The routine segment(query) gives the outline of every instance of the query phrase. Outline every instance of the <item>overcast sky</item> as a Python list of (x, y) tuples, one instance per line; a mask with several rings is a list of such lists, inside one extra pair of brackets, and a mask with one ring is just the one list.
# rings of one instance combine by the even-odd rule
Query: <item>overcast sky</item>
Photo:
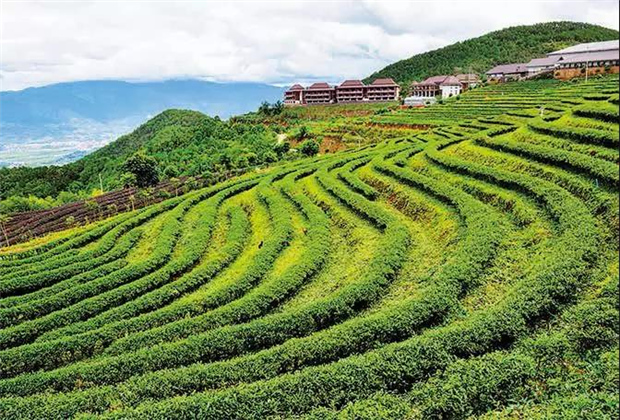
[(136, 80), (159, 80), (173, 78), (195, 78), (218, 81), (258, 81), (276, 84), (323, 79), (332, 82), (351, 77), (361, 78), (399, 59), (509, 26), (556, 20), (584, 21), (618, 29), (618, 0), (560, 1), (404, 1), (312, 1), (175, 1), (16, 1), (0, 0), (0, 90), (13, 90), (65, 81), (105, 79)]

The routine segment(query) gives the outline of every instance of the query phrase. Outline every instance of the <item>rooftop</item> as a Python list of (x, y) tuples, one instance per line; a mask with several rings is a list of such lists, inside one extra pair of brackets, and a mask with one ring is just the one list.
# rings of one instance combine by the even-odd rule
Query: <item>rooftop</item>
[(619, 50), (608, 50), (610, 51), (588, 52), (590, 53), (573, 54), (566, 56), (562, 57), (560, 63), (568, 64), (573, 63), (578, 63), (600, 61), (605, 61), (620, 60), (620, 54)]
[(551, 56), (549, 57), (538, 58), (532, 59), (528, 64), (527, 62), (527, 67), (528, 67), (550, 66), (555, 64), (562, 58), (559, 56)]
[(618, 50), (620, 45), (620, 40), (612, 40), (610, 41), (596, 42), (579, 44), (566, 48), (549, 53), (548, 56), (553, 55), (578, 54), (576, 53), (590, 52), (601, 51)]
[(477, 74), (471, 73), (467, 74), (457, 74), (455, 77), (461, 82), (470, 82), (468, 81), (476, 82), (480, 80), (480, 78)]
[(496, 66), (486, 72), (486, 74), (510, 74), (527, 72), (527, 63), (514, 63), (510, 64), (505, 64)]
[(362, 87), (366, 86), (360, 81), (362, 80), (346, 80), (341, 84), (339, 86), (340, 88), (345, 87)]
[(317, 82), (315, 83), (314, 83), (307, 88), (309, 90), (321, 90), (332, 89), (327, 82)]
[(300, 91), (304, 89), (300, 84), (295, 84), (289, 88), (288, 91)]
[(454, 76), (448, 76), (441, 82), (440, 86), (461, 86), (461, 82)]
[(444, 81), (450, 76), (444, 75), (437, 75), (439, 76), (434, 76), (430, 77), (419, 83), (417, 84), (422, 86), (435, 85), (439, 85)]
[(370, 84), (373, 86), (398, 86), (394, 81), (392, 78), (380, 78), (375, 80)]

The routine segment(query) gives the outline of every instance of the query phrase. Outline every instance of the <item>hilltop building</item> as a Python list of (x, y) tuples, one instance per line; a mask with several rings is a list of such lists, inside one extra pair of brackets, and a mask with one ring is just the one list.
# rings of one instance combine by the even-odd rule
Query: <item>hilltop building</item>
[(583, 77), (587, 75), (604, 74), (615, 74), (619, 73), (620, 54), (620, 42), (617, 40), (609, 41), (580, 44), (567, 48), (549, 53), (548, 57), (557, 58), (554, 76), (559, 79), (565, 80), (575, 77)]
[(346, 80), (338, 86), (334, 87), (324, 82), (317, 82), (304, 89), (299, 83), (292, 86), (284, 93), (284, 104), (288, 106), (299, 105), (311, 105), (341, 103), (373, 102), (392, 101), (398, 100), (400, 93), (400, 86), (394, 82), (391, 78), (384, 78), (376, 80), (369, 85), (365, 85), (361, 80)]
[(400, 95), (400, 86), (394, 82), (392, 78), (380, 78), (382, 79), (377, 79), (367, 86), (366, 91), (366, 96), (369, 101), (379, 102), (384, 101), (390, 101), (397, 100)]
[(440, 76), (433, 76), (428, 78), (421, 82), (412, 85), (412, 96), (417, 97), (434, 97), (440, 94), (440, 90), (439, 85), (447, 76), (444, 75)]
[(299, 105), (304, 103), (304, 89), (300, 84), (295, 84), (285, 92), (284, 105)]
[(620, 46), (620, 40), (610, 40), (612, 41), (607, 41), (587, 43), (578, 44), (570, 47), (548, 53), (547, 56), (552, 56), (563, 57), (565, 58), (569, 56), (586, 53), (604, 52), (607, 51), (618, 51)]
[(553, 73), (555, 78), (566, 80), (575, 77), (597, 74), (619, 73), (619, 40), (600, 42), (584, 43), (548, 53), (546, 57), (536, 58), (525, 64), (507, 64), (497, 66), (486, 72), (490, 80), (503, 81), (518, 80), (535, 76), (546, 73)]
[(441, 93), (442, 98), (447, 98), (459, 95), (463, 89), (463, 85), (462, 84), (457, 77), (453, 76), (449, 76), (441, 82), (439, 86)]
[(304, 90), (303, 99), (304, 97), (302, 104), (307, 104), (311, 105), (316, 104), (327, 104), (334, 103), (336, 99), (335, 88), (324, 82), (318, 82), (313, 84)]
[(360, 102), (365, 100), (365, 92), (366, 86), (359, 80), (346, 80), (336, 88), (336, 93), (337, 103), (356, 102)]
[(411, 95), (404, 99), (404, 104), (408, 106), (422, 106), (436, 103), (437, 97), (447, 98), (459, 95), (463, 91), (468, 88), (474, 87), (478, 84), (480, 80), (478, 76), (474, 74), (460, 74), (456, 76), (446, 75), (433, 76), (428, 78), (421, 82), (413, 82), (411, 86)]

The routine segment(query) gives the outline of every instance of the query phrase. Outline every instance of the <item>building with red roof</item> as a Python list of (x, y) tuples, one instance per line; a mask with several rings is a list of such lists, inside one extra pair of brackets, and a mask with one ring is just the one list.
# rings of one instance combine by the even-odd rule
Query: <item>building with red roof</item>
[(426, 79), (422, 82), (413, 84), (412, 86), (413, 96), (418, 97), (435, 97), (440, 95), (445, 98), (446, 97), (455, 96), (459, 94), (464, 87), (457, 77), (449, 75), (439, 75), (437, 76), (433, 76)]
[(454, 96), (456, 96), (460, 94), (463, 88), (462, 84), (458, 78), (454, 76), (447, 76), (439, 85), (440, 90), (442, 98), (448, 98)]
[(304, 103), (304, 89), (301, 85), (295, 84), (288, 89), (285, 93), (284, 102), (285, 105), (300, 105)]
[(324, 82), (318, 82), (314, 83), (305, 89), (304, 95), (305, 103), (309, 105), (318, 104), (329, 104), (335, 102), (335, 88)]
[(358, 80), (346, 80), (336, 88), (336, 97), (338, 103), (357, 102), (361, 102), (366, 100), (365, 95), (366, 87), (362, 81)]
[(394, 82), (392, 78), (381, 78), (374, 80), (371, 84), (366, 87), (366, 96), (369, 101), (377, 102), (384, 101), (393, 101), (398, 99), (400, 94), (400, 86)]
[(381, 78), (374, 81), (369, 85), (365, 85), (361, 80), (347, 80), (335, 87), (323, 82), (317, 82), (305, 88), (298, 84), (291, 86), (284, 94), (284, 104), (288, 106), (295, 105), (307, 105), (341, 103), (350, 103), (370, 101), (374, 102), (398, 100), (400, 93), (400, 86), (394, 82), (392, 78)]

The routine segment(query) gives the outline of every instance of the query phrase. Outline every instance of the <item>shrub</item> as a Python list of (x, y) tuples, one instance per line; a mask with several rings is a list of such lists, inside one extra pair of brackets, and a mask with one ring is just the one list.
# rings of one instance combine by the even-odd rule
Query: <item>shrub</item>
[(306, 140), (299, 145), (299, 151), (306, 156), (312, 156), (316, 155), (319, 151), (319, 144), (314, 140)]

